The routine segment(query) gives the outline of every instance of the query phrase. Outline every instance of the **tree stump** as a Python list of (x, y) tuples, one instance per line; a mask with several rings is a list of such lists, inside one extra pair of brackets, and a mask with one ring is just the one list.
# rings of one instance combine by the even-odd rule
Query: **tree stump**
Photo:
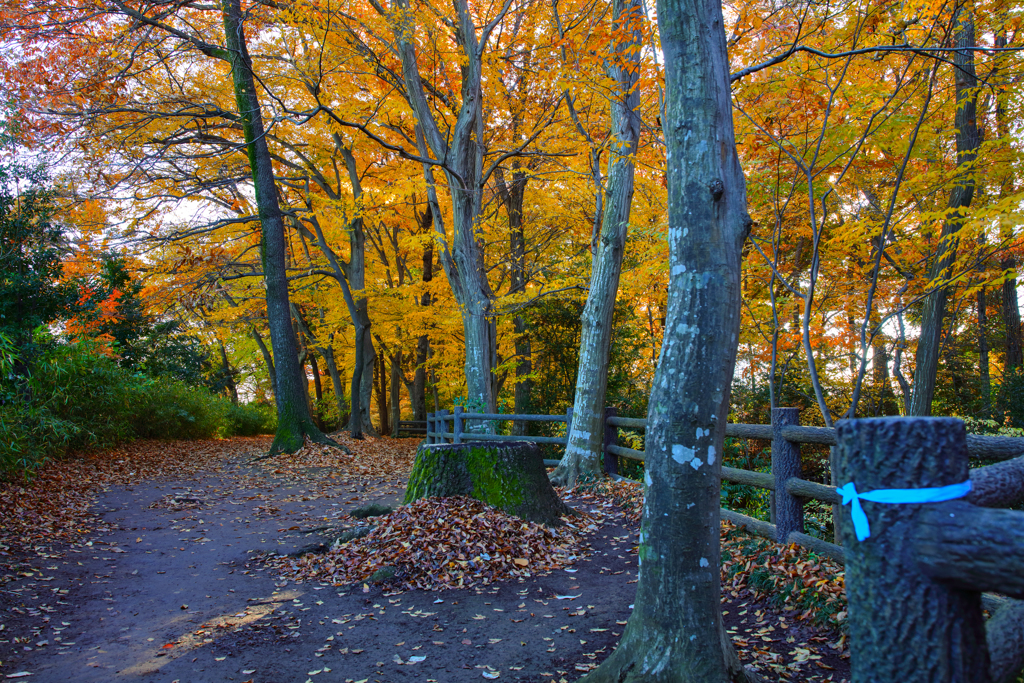
[(404, 500), (407, 504), (424, 497), (469, 496), (525, 520), (556, 526), (560, 524), (560, 516), (572, 512), (558, 497), (549, 481), (543, 463), (543, 456), (536, 444), (529, 442), (502, 443), (486, 442), (469, 442), (458, 444), (439, 444), (421, 445), (418, 450)]

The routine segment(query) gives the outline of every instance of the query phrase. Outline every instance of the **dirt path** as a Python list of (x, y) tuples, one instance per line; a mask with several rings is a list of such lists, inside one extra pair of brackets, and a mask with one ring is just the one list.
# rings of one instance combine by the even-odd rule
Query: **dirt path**
[[(0, 601), (4, 616), (1, 673), (39, 682), (148, 681), (191, 683), (230, 681), (261, 683), (433, 681), (455, 683), (497, 678), (515, 681), (574, 681), (614, 648), (635, 594), (635, 533), (614, 513), (591, 538), (591, 554), (568, 570), (478, 589), (388, 594), (382, 586), (365, 585), (350, 591), (326, 585), (286, 583), (253, 559), (265, 551), (290, 552), (322, 540), (302, 530), (337, 524), (352, 508), (373, 502), (395, 504), (404, 489), (404, 473), (331, 476), (327, 467), (242, 466), (259, 445), (250, 443), (246, 450), (225, 454), (222, 465), (203, 468), (180, 478), (164, 476), (111, 488), (97, 497), (93, 508), (108, 531), (86, 542), (62, 545), (10, 570)], [(725, 617), (737, 640), (749, 644), (752, 660), (790, 680), (844, 680), (849, 667), (826, 644), (836, 637), (780, 620), (758, 606), (733, 599)], [(569, 502), (586, 509), (594, 500)]]

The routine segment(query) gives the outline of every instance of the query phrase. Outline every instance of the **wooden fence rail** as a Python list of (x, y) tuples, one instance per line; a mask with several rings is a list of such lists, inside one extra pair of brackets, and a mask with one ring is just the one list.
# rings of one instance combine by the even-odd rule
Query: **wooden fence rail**
[[(724, 508), (721, 512), (722, 517), (751, 533), (782, 543), (793, 543), (841, 562), (845, 561), (844, 548), (805, 533), (804, 507), (810, 499), (838, 506), (843, 499), (834, 486), (801, 479), (800, 444), (837, 445), (836, 428), (798, 426), (799, 414), (797, 408), (777, 408), (772, 411), (772, 425), (727, 423), (726, 436), (771, 441), (772, 466), (770, 474), (722, 466), (722, 480), (771, 490), (771, 523)], [(1004, 462), (970, 470), (973, 484), (971, 503), (991, 507), (1006, 507), (1024, 501), (1024, 438), (967, 435), (966, 450), (970, 457), (983, 460)], [(486, 441), (527, 441), (566, 445), (567, 437), (514, 436), (473, 433), (465, 429), (466, 423), (492, 420), (571, 423), (571, 409), (564, 415), (539, 415), (468, 413), (456, 406), (452, 413), (443, 410), (428, 415), (427, 442), (438, 443), (450, 439), (456, 444), (468, 439)], [(606, 408), (604, 436), (605, 470), (611, 474), (618, 474), (618, 457), (639, 461), (645, 460), (645, 452), (618, 445), (619, 429), (646, 430), (646, 419), (619, 417), (614, 407)], [(545, 460), (546, 465), (556, 465), (558, 460)], [(453, 425), (450, 432), (447, 427), (449, 420)]]

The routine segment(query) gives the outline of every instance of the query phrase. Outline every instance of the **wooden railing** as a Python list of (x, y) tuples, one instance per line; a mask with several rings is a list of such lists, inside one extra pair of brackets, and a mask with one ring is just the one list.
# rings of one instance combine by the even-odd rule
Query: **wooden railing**
[[(726, 427), (726, 437), (771, 440), (772, 472), (766, 473), (723, 466), (721, 476), (724, 481), (771, 490), (771, 523), (723, 507), (721, 517), (752, 533), (782, 543), (793, 543), (841, 562), (846, 560), (841, 546), (804, 533), (804, 506), (811, 499), (838, 506), (843, 499), (834, 486), (802, 479), (800, 444), (836, 445), (836, 432), (834, 428), (800, 426), (798, 408), (775, 408), (772, 413), (773, 424), (729, 423)], [(527, 441), (565, 445), (568, 437), (517, 436), (471, 433), (464, 428), (467, 422), (493, 420), (571, 423), (571, 409), (564, 415), (537, 415), (468, 413), (458, 406), (451, 414), (443, 410), (428, 415), (427, 443), (475, 441)], [(985, 489), (994, 486), (993, 474), (1011, 469), (1022, 472), (1020, 498), (1024, 500), (1024, 457), (1024, 438), (967, 435), (967, 450), (970, 457), (981, 460), (1010, 462), (973, 469), (970, 476), (975, 484), (975, 495), (1002, 496), (996, 506), (1009, 506), (1021, 501), (1012, 496)], [(618, 475), (618, 457), (641, 461), (645, 460), (645, 452), (618, 445), (619, 429), (646, 430), (646, 419), (619, 417), (613, 407), (605, 411), (604, 443), (605, 469), (610, 474)], [(558, 460), (545, 460), (546, 465), (557, 465)]]
[(403, 434), (414, 436), (425, 436), (428, 430), (429, 422), (425, 420), (421, 421), (409, 420), (400, 420), (398, 423), (398, 428), (397, 432), (400, 437)]

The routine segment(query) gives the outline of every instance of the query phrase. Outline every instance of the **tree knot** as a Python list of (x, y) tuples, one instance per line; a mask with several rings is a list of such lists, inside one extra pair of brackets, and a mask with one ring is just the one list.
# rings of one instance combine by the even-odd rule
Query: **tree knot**
[(715, 178), (709, 184), (709, 189), (715, 201), (720, 200), (724, 192), (724, 184), (721, 179)]

